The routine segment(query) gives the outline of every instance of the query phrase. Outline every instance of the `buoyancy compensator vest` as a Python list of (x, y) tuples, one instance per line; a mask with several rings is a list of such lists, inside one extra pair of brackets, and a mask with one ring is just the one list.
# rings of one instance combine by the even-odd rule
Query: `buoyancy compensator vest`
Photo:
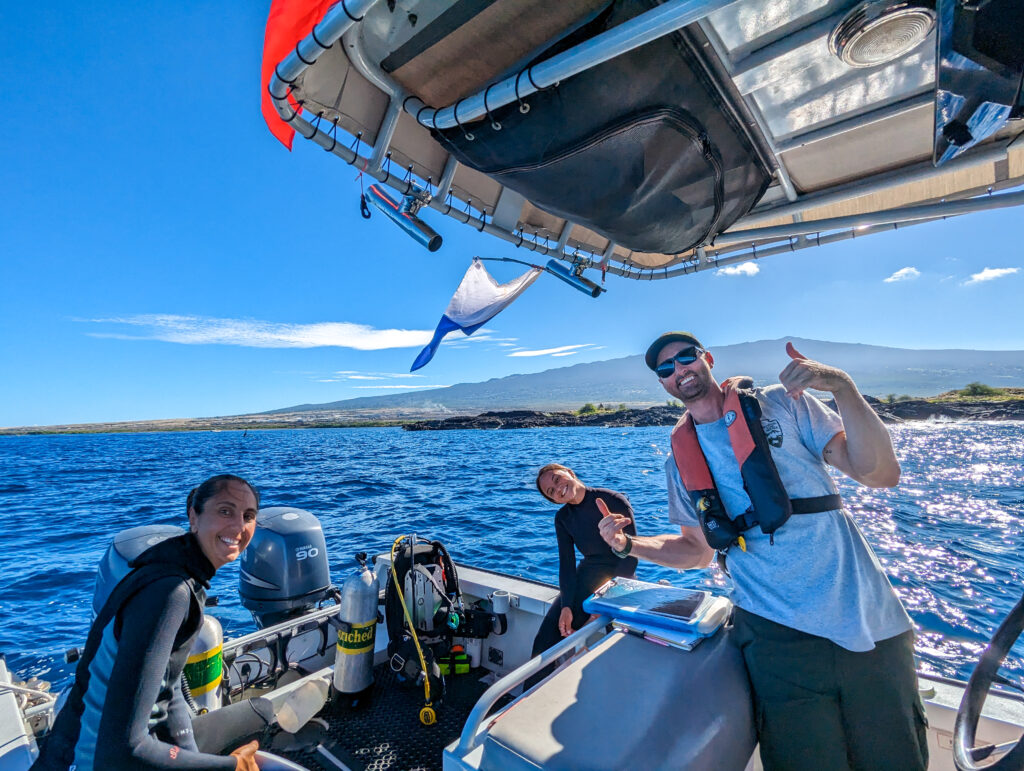
[(419, 637), (428, 643), (453, 634), (463, 621), (464, 613), (457, 573), (446, 548), (440, 541), (417, 541), (413, 544), (409, 538), (398, 546), (395, 557), (395, 573), (389, 576), (385, 590), (385, 618), (389, 639), (393, 645), (402, 638), (406, 628), (406, 620), (395, 584), (396, 577)]
[(811, 514), (839, 509), (843, 505), (839, 494), (790, 499), (772, 457), (769, 443), (761, 423), (762, 409), (751, 389), (751, 378), (735, 377), (724, 381), (722, 385), (725, 396), (723, 410), (731, 446), (740, 469), (744, 488), (751, 502), (749, 509), (733, 519), (727, 512), (699, 443), (692, 416), (687, 412), (674, 428), (671, 437), (672, 453), (683, 484), (696, 510), (701, 529), (709, 545), (722, 554), (735, 544), (746, 551), (744, 532), (758, 525), (774, 544), (774, 534), (794, 514)]

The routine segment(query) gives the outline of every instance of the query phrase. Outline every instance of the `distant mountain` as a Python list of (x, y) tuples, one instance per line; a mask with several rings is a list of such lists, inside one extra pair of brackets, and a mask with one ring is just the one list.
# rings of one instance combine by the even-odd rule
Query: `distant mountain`
[[(918, 350), (793, 338), (784, 338), (718, 347), (714, 349), (715, 373), (720, 379), (736, 374), (751, 375), (757, 384), (775, 383), (788, 361), (784, 344), (789, 339), (805, 356), (840, 367), (850, 373), (863, 393), (883, 397), (889, 394), (927, 396), (963, 387), (974, 380), (996, 387), (1024, 386), (1024, 351)], [(508, 376), (477, 383), (463, 383), (446, 388), (350, 399), (322, 404), (306, 404), (263, 413), (268, 415), (309, 411), (356, 413), (473, 413), (491, 410), (531, 409), (540, 410), (576, 409), (586, 402), (642, 406), (663, 403), (669, 398), (639, 355), (548, 370), (540, 373)]]

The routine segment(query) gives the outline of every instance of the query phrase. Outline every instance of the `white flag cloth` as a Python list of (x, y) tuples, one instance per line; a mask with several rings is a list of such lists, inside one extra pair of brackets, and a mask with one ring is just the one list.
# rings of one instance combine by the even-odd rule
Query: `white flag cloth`
[(424, 366), (432, 359), (442, 339), (451, 331), (460, 330), (466, 335), (470, 335), (503, 310), (534, 282), (543, 271), (539, 268), (532, 268), (521, 276), (505, 284), (500, 284), (491, 276), (478, 258), (474, 258), (442, 317), (431, 341), (418, 355), (410, 371), (414, 371)]

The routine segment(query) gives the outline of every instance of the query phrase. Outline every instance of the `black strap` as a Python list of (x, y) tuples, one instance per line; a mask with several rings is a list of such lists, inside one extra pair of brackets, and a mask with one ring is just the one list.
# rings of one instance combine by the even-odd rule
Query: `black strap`
[[(838, 493), (823, 496), (791, 499), (792, 515), (818, 513), (842, 509), (842, 498)], [(740, 531), (744, 532), (759, 524), (751, 512), (750, 519), (746, 513), (732, 520)]]
[(831, 494), (823, 496), (805, 498), (791, 499), (792, 511), (793, 514), (809, 514), (842, 509), (842, 500), (840, 494)]

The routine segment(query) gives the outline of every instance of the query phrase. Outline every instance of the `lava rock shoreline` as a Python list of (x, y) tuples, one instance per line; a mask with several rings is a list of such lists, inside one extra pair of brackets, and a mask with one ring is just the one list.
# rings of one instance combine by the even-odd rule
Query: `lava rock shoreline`
[[(443, 419), (412, 422), (403, 424), (403, 429), (410, 431), (476, 429), (483, 430), (559, 427), (612, 427), (674, 426), (682, 414), (681, 407), (664, 405), (643, 409), (628, 409), (611, 412), (598, 412), (579, 415), (568, 412), (547, 412), (523, 410), (486, 412), (475, 416), (459, 416)], [(925, 420), (949, 421), (970, 420), (1024, 420), (1024, 400), (991, 401), (933, 402), (922, 400), (911, 400), (888, 403), (869, 396), (864, 397), (884, 422), (892, 424)], [(826, 402), (834, 408), (834, 402)]]

